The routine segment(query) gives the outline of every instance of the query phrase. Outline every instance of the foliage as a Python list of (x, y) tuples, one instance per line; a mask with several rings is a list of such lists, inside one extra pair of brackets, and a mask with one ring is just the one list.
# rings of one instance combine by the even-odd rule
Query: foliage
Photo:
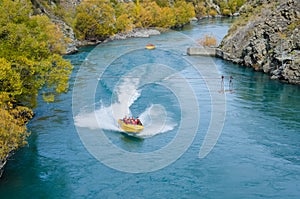
[(226, 16), (230, 16), (232, 14), (230, 10), (231, 9), (226, 9), (226, 8), (222, 10), (222, 14)]
[(168, 0), (155, 0), (156, 4), (160, 7), (169, 7), (170, 6), (172, 1)]
[(203, 2), (199, 2), (195, 7), (195, 9), (196, 17), (200, 18), (206, 16), (207, 14), (207, 8), (205, 7), (205, 3)]
[[(193, 3), (195, 7), (196, 16), (198, 17), (202, 17), (207, 15), (207, 11), (208, 13), (209, 11), (208, 15), (212, 16), (216, 16), (218, 14), (229, 16), (238, 11), (244, 5), (246, 1), (244, 0), (212, 0), (214, 1), (208, 0), (191, 0)], [(220, 13), (218, 13), (215, 6), (218, 6), (220, 9)], [(214, 3), (214, 6), (211, 4)]]
[(85, 0), (78, 6), (76, 10), (75, 25), (75, 29), (78, 36), (80, 36), (80, 39), (89, 40), (99, 40), (104, 39), (114, 33), (115, 20), (114, 13), (115, 13), (109, 0), (103, 0), (93, 1)]
[(211, 16), (216, 16), (217, 15), (217, 11), (214, 9), (210, 9), (208, 15)]
[(3, 93), (5, 93), (6, 99), (7, 101), (10, 95), (10, 97), (13, 97), (22, 93), (22, 83), (21, 78), (19, 73), (12, 69), (11, 63), (9, 62), (4, 58), (0, 58), (0, 84), (0, 91)]
[(200, 45), (207, 47), (216, 47), (217, 43), (217, 41), (215, 37), (210, 35), (205, 35), (204, 38), (199, 39), (198, 42)]
[(158, 1), (145, 0), (140, 3), (139, 1), (126, 3), (117, 1), (111, 2), (107, 0), (92, 1), (88, 0), (85, 0), (77, 7), (74, 25), (75, 31), (80, 40), (102, 40), (116, 33), (129, 31), (135, 28), (141, 28), (156, 27), (169, 28), (183, 25), (189, 22), (191, 18), (195, 16), (194, 8), (192, 4), (181, 0), (175, 2), (174, 5), (170, 5), (169, 1), (162, 0)]
[(291, 22), (291, 24), (289, 24), (287, 28), (290, 30), (293, 30), (299, 27), (300, 25), (300, 19), (296, 19), (298, 20)]
[(30, 0), (0, 0), (0, 124), (0, 159), (5, 158), (11, 150), (14, 150), (26, 143), (25, 140), (28, 135), (25, 124), (33, 115), (31, 109), (24, 107), (35, 107), (37, 102), (36, 98), (40, 89), (46, 86), (46, 92), (53, 93), (58, 93), (65, 92), (68, 87), (68, 78), (72, 68), (71, 64), (62, 58), (59, 54), (64, 53), (66, 42), (61, 31), (47, 16), (37, 15), (33, 15), (32, 6)]
[(26, 133), (26, 127), (22, 124), (20, 124), (20, 121), (14, 118), (12, 114), (10, 114), (7, 110), (0, 108), (0, 119), (1, 117), (0, 124), (0, 158), (1, 160), (6, 158), (11, 151), (17, 149), (17, 148), (26, 144), (25, 140), (28, 135), (28, 133)]
[(176, 26), (180, 26), (188, 23), (192, 17), (195, 17), (195, 13), (193, 5), (184, 1), (176, 1), (174, 6), (176, 18)]
[[(65, 49), (63, 35), (59, 28), (50, 21), (50, 19), (45, 16), (30, 16), (31, 8), (29, 1), (21, 0), (12, 1), (6, 0), (2, 0), (2, 3), (0, 7), (1, 18), (0, 23), (0, 55), (3, 59), (1, 61), (2, 63), (6, 62), (6, 78), (1, 81), (13, 81), (17, 75), (21, 80), (21, 85), (20, 89), (14, 90), (14, 95), (10, 96), (18, 103), (22, 103), (33, 108), (36, 104), (36, 98), (39, 89), (41, 89), (44, 85), (51, 86), (58, 92), (62, 92), (65, 91), (68, 84), (68, 77), (71, 71), (71, 64), (63, 59), (58, 53), (63, 53)], [(7, 7), (13, 7), (16, 9), (10, 9), (10, 12), (6, 12)], [(1, 92), (5, 91), (2, 87)]]

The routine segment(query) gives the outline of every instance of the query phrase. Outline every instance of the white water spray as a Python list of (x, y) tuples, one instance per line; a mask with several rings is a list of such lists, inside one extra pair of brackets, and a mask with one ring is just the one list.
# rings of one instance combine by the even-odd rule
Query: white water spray
[[(133, 78), (123, 78), (117, 86), (115, 94), (116, 94), (117, 101), (108, 107), (101, 106), (101, 108), (96, 110), (92, 112), (89, 112), (82, 110), (81, 113), (74, 118), (76, 126), (85, 128), (94, 129), (102, 129), (122, 132), (122, 130), (118, 127), (117, 120), (126, 116), (131, 116), (131, 112), (129, 108), (140, 96), (142, 92), (138, 89), (139, 83), (139, 79)], [(138, 136), (145, 137), (149, 137), (172, 130), (177, 125), (168, 117), (164, 107), (158, 103), (147, 108), (139, 117), (145, 128)]]

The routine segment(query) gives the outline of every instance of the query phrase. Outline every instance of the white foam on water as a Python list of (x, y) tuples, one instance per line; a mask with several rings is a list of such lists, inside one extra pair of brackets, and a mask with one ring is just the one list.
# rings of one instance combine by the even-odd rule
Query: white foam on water
[[(109, 107), (101, 106), (101, 108), (91, 112), (89, 112), (82, 110), (82, 112), (74, 118), (75, 124), (76, 126), (85, 128), (94, 129), (102, 129), (123, 132), (118, 126), (117, 120), (126, 116), (131, 116), (131, 112), (129, 108), (141, 95), (141, 90), (138, 90), (139, 80), (134, 78), (124, 78), (121, 82), (116, 88), (116, 95), (117, 101), (110, 106)], [(139, 117), (139, 118), (145, 127), (143, 131), (138, 135), (141, 137), (151, 137), (155, 135), (169, 131), (175, 128), (176, 123), (172, 122), (172, 118), (168, 117), (164, 107), (160, 104), (155, 104), (147, 108)]]
[(139, 134), (139, 136), (144, 137), (152, 137), (152, 136), (172, 130), (176, 127), (176, 123), (172, 121), (172, 118), (168, 117), (167, 113), (162, 105), (158, 104), (154, 104), (156, 105), (152, 105), (148, 108), (140, 115), (140, 119), (143, 124), (145, 127), (143, 131)]

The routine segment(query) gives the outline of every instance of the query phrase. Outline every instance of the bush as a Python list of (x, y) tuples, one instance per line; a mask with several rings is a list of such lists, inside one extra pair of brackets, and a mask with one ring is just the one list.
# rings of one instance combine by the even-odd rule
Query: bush
[(216, 47), (217, 43), (217, 41), (215, 37), (214, 36), (206, 35), (205, 34), (204, 38), (199, 39), (198, 42), (199, 44), (205, 47)]
[(208, 14), (209, 16), (213, 16), (213, 17), (217, 15), (217, 11), (215, 9), (211, 9)]
[(222, 14), (226, 16), (230, 16), (232, 14), (230, 10), (228, 9), (223, 9), (222, 12)]
[(207, 15), (207, 10), (204, 4), (204, 2), (199, 2), (201, 3), (198, 3), (195, 7), (196, 16), (199, 18), (200, 18)]

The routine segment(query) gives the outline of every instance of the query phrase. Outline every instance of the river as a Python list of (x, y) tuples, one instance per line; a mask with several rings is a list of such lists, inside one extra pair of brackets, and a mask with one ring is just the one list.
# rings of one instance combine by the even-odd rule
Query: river
[[(171, 31), (158, 36), (110, 42), (93, 47), (83, 47), (78, 54), (66, 56), (75, 67), (70, 82), (70, 88), (68, 92), (57, 97), (55, 103), (45, 103), (39, 96), (39, 104), (35, 111), (36, 115), (28, 126), (31, 132), (28, 145), (17, 152), (8, 163), (0, 183), (0, 198), (186, 198), (229, 198), (279, 198), (299, 199), (300, 192), (300, 87), (281, 83), (270, 79), (267, 75), (252, 70), (220, 59), (208, 57), (191, 57), (186, 55), (186, 48), (196, 45), (195, 41), (206, 34), (214, 35), (219, 42), (225, 35), (231, 23), (230, 19), (210, 19), (194, 23), (179, 32)], [(126, 136), (118, 127), (115, 121), (125, 115), (139, 117), (146, 128), (139, 137)], [(156, 43), (156, 50), (145, 50), (146, 43)]]

